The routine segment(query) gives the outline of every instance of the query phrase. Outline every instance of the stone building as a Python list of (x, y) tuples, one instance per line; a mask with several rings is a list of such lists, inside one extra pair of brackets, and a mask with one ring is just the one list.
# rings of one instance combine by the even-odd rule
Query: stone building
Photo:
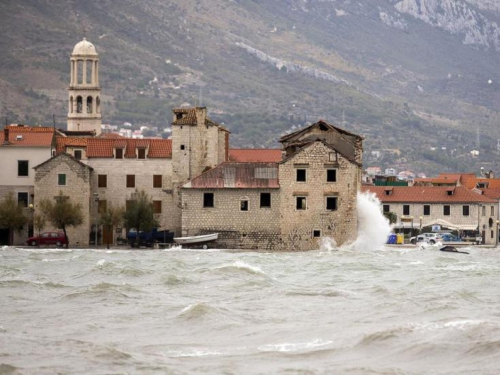
[(381, 202), (384, 212), (393, 212), (399, 217), (395, 227), (420, 229), (427, 226), (438, 225), (449, 230), (470, 231), (479, 231), (482, 236), (484, 243), (490, 245), (498, 243), (498, 201), (487, 197), (483, 194), (474, 192), (463, 186), (422, 186), (402, 187), (364, 186), (362, 191), (374, 193)]
[[(219, 245), (234, 248), (253, 248), (273, 250), (304, 250), (318, 248), (318, 238), (325, 236), (333, 237), (339, 245), (355, 239), (357, 234), (357, 217), (356, 196), (360, 188), (362, 153), (362, 138), (325, 122), (321, 121), (282, 138), (283, 149), (280, 157), (276, 159), (276, 152), (268, 150), (263, 151), (271, 160), (254, 161), (257, 150), (250, 152), (246, 150), (230, 152), (239, 162), (226, 162), (196, 177), (182, 186), (182, 235), (192, 235), (219, 232)], [(243, 163), (245, 154), (254, 158), (250, 163)]]
[[(33, 127), (22, 125), (11, 125), (5, 127), (0, 133), (0, 200), (4, 198), (6, 194), (13, 193), (19, 204), (25, 209), (27, 218), (31, 216), (29, 205), (34, 203), (34, 192), (35, 174), (32, 168), (46, 160), (51, 156), (55, 137), (53, 128), (45, 127)], [(21, 231), (14, 233), (14, 244), (23, 244), (33, 231), (32, 225), (25, 225)], [(7, 244), (9, 234), (7, 230), (0, 229), (0, 244)]]
[[(88, 183), (92, 200), (82, 199), (78, 196), (71, 197), (79, 200), (82, 204), (86, 213), (92, 217), (92, 221), (81, 227), (79, 231), (87, 236), (78, 243), (82, 245), (88, 245), (95, 237), (90, 233), (92, 227), (98, 219), (98, 212), (109, 205), (126, 207), (127, 201), (132, 200), (136, 190), (144, 190), (151, 198), (156, 218), (162, 228), (175, 228), (180, 219), (173, 215), (174, 200), (172, 176), (172, 140), (154, 139), (145, 139), (139, 140), (105, 135), (97, 138), (85, 138), (60, 136), (56, 138), (56, 149), (57, 155), (44, 164), (45, 168), (51, 167), (52, 178), (63, 171), (64, 165), (58, 156), (65, 155), (80, 163), (74, 167), (84, 165), (90, 168)], [(108, 238), (112, 244), (115, 236), (104, 231), (99, 227), (99, 242), (103, 236)], [(81, 180), (69, 180), (67, 186), (77, 183), (76, 190), (80, 189)], [(42, 182), (38, 177), (41, 171), (37, 168), (37, 189), (43, 191), (43, 187), (38, 188)], [(115, 235), (125, 236), (124, 229), (117, 232), (115, 227)], [(68, 188), (68, 192), (75, 191)]]
[[(67, 229), (68, 237), (71, 245), (82, 246), (88, 245), (89, 241), (89, 231), (84, 229), (90, 228), (91, 221), (90, 208), (92, 196), (92, 175), (93, 169), (70, 155), (62, 153), (34, 167), (36, 175), (35, 180), (34, 193), (36, 197), (34, 207), (36, 213), (40, 208), (40, 202), (45, 199), (58, 199), (59, 193), (76, 203), (80, 203), (83, 207), (83, 222), (81, 226), (75, 228), (71, 227)], [(49, 222), (44, 229), (47, 231), (57, 231), (59, 228), (52, 228)]]

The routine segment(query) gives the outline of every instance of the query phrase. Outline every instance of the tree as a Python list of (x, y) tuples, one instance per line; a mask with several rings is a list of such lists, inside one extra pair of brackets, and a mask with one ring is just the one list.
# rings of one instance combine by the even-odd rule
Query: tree
[[(44, 228), (46, 224), (46, 218), (44, 215), (40, 214), (35, 214), (33, 218), (33, 224), (34, 228), (38, 234), (38, 238), (39, 237), (41, 236), (41, 232)], [(40, 241), (37, 241), (38, 247), (40, 246)]]
[[(103, 227), (107, 228), (108, 231), (113, 232), (114, 227), (117, 226), (123, 222), (124, 214), (124, 208), (120, 206), (116, 207), (111, 204), (106, 207), (107, 208), (100, 213), (100, 221)], [(106, 240), (107, 244), (107, 248), (109, 249), (109, 236)]]
[(397, 215), (393, 212), (384, 212), (384, 215), (388, 220), (390, 224), (395, 224), (397, 221)]
[(53, 199), (55, 200), (43, 199), (40, 203), (40, 208), (42, 212), (44, 212), (49, 222), (55, 227), (63, 230), (66, 242), (66, 248), (68, 248), (69, 244), (66, 229), (69, 227), (77, 227), (83, 223), (83, 214), (82, 205), (78, 203), (72, 203), (69, 197), (63, 195), (63, 191), (60, 191), (58, 196)]
[(9, 192), (0, 203), (0, 228), (9, 230), (9, 245), (13, 245), (13, 241), (14, 231), (19, 231), (28, 220), (23, 211), (23, 209), (18, 203), (15, 198), (13, 193)]
[(140, 231), (149, 231), (158, 226), (158, 223), (154, 216), (153, 204), (151, 199), (144, 190), (138, 191), (132, 194), (130, 202), (127, 206), (123, 216), (125, 226), (128, 230), (133, 228), (137, 231), (136, 244), (139, 248), (139, 235)]

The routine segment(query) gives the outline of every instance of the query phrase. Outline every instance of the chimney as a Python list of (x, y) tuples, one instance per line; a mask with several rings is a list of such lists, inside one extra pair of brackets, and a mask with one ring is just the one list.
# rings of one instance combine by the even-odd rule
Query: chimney
[(492, 170), (490, 170), (489, 174), (489, 178), (492, 179), (494, 179), (494, 174)]
[(206, 120), (207, 116), (207, 108), (205, 107), (197, 107), (195, 108), (196, 114), (197, 124), (198, 126), (202, 126), (205, 125)]
[(5, 145), (9, 145), (10, 144), (9, 139), (9, 128), (6, 126), (4, 129), (4, 142), (3, 144)]

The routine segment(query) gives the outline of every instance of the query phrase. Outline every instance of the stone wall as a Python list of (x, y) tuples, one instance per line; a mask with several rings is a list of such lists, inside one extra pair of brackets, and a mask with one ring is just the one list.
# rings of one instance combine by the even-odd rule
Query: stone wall
[[(207, 190), (184, 188), (182, 192), (182, 236), (189, 236), (219, 232), (219, 240), (216, 247), (229, 248), (274, 250), (281, 249), (280, 238), (280, 196), (279, 189), (215, 189)], [(260, 208), (260, 192), (271, 192), (271, 208)], [(203, 196), (205, 192), (214, 194), (215, 208), (203, 208)], [(243, 198), (249, 202), (249, 211), (240, 211), (240, 202)]]
[[(162, 229), (174, 230), (180, 226), (180, 210), (175, 207), (173, 190), (172, 175), (172, 164), (171, 159), (144, 159), (146, 160), (132, 159), (92, 158), (87, 160), (88, 165), (94, 169), (92, 181), (92, 193), (98, 193), (99, 200), (115, 206), (121, 206), (125, 207), (127, 200), (131, 200), (131, 196), (137, 190), (143, 190), (150, 196), (153, 201), (162, 201), (162, 212), (156, 216)], [(107, 188), (98, 188), (98, 175), (107, 175)], [(162, 175), (162, 188), (157, 188), (153, 187), (153, 175)], [(126, 182), (127, 175), (135, 175), (135, 188), (128, 188)], [(94, 204), (90, 211), (95, 214), (96, 208)], [(126, 235), (123, 229), (122, 236)]]
[[(359, 188), (359, 167), (349, 161), (321, 142), (315, 142), (281, 164), (279, 168), (281, 207), (281, 230), (285, 247), (289, 250), (304, 250), (317, 249), (319, 238), (313, 238), (313, 231), (320, 231), (320, 237), (331, 236), (339, 245), (355, 240), (357, 233), (357, 210), (356, 201)], [(338, 197), (338, 209), (334, 211), (326, 210), (326, 200), (327, 196)], [(327, 169), (337, 169), (337, 182), (327, 182)], [(296, 182), (296, 172), (298, 168), (306, 170), (306, 182)], [(298, 196), (306, 198), (306, 210), (296, 210), (296, 200)]]
[[(53, 199), (58, 196), (60, 191), (74, 203), (78, 203), (82, 204), (83, 224), (75, 228), (71, 227), (67, 229), (70, 246), (89, 246), (90, 215), (91, 183), (92, 174), (91, 170), (67, 155), (61, 154), (42, 165), (36, 170), (34, 191), (35, 195), (35, 215), (40, 208), (39, 204), (42, 199)], [(66, 185), (62, 186), (58, 185), (58, 174), (66, 174)], [(60, 231), (60, 228), (53, 228), (49, 222), (43, 231)]]

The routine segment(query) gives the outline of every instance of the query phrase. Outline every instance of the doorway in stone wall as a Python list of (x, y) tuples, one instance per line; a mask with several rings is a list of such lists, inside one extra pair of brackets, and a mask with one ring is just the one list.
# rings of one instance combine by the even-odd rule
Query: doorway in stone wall
[(107, 226), (103, 226), (102, 234), (103, 232), (102, 239), (102, 245), (107, 245), (109, 240), (110, 247), (112, 244), (113, 246), (113, 229), (109, 230)]
[(9, 241), (9, 237), (10, 233), (8, 229), (0, 229), (0, 245), (8, 245)]

